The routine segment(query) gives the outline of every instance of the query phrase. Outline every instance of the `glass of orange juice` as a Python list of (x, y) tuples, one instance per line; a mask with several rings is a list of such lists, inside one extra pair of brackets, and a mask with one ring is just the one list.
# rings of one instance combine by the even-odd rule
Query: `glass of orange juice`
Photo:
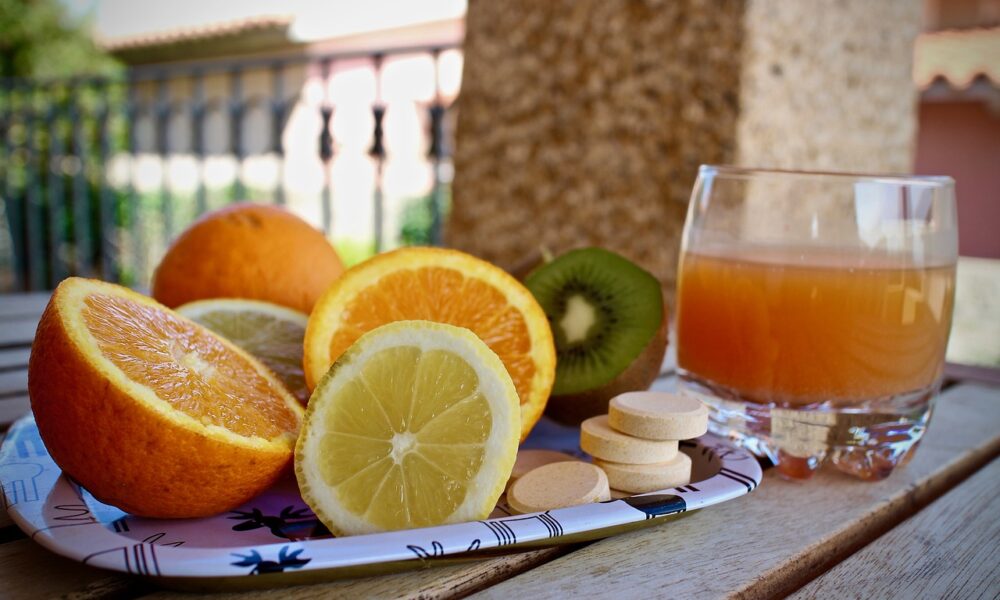
[(678, 362), (682, 392), (698, 396), (712, 408), (711, 431), (731, 438), (776, 463), (784, 476), (805, 479), (825, 462), (862, 479), (884, 479), (911, 454), (923, 434), (942, 381), (944, 357), (951, 324), (957, 254), (957, 230), (953, 180), (946, 177), (901, 177), (702, 166), (692, 194), (684, 231), (678, 278), (677, 310)]

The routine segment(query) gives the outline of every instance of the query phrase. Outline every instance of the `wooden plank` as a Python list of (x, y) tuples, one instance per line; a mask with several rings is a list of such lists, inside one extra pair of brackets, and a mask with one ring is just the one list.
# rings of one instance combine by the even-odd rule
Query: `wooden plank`
[(27, 384), (27, 368), (0, 372), (0, 401), (10, 396), (26, 394), (28, 389)]
[(37, 319), (29, 319), (27, 320), (5, 321), (0, 323), (0, 348), (29, 347), (34, 337), (37, 326)]
[[(7, 513), (6, 510), (0, 509), (0, 542), (8, 538), (12, 538), (14, 537), (9, 530), (9, 528), (15, 527)], [(3, 430), (0, 433), (0, 444), (2, 444), (7, 432)], [(0, 429), (2, 429), (3, 425), (0, 425)]]
[(466, 564), (407, 572), (398, 574), (279, 589), (271, 589), (221, 594), (217, 593), (204, 595), (166, 591), (143, 596), (143, 600), (229, 599), (252, 600), (277, 597), (298, 600), (352, 598), (418, 598), (425, 599), (462, 597), (543, 563), (567, 552), (567, 548), (549, 548)]
[(0, 430), (5, 430), (13, 422), (30, 411), (30, 400), (26, 394), (0, 399)]
[(1000, 511), (1000, 459), (994, 461), (920, 512), (873, 542), (791, 596), (800, 599), (841, 597), (847, 589), (851, 597), (862, 598), (996, 598), (1000, 596)]
[(30, 355), (30, 348), (26, 347), (17, 348), (0, 349), (0, 370), (11, 370), (19, 368), (27, 368), (28, 362)]
[(735, 596), (743, 598), (774, 597), (789, 593), (893, 527), (1000, 454), (1000, 389), (969, 384), (952, 387), (941, 398), (926, 436), (910, 464), (882, 482), (867, 483), (826, 469), (807, 482), (787, 482), (769, 470), (760, 488), (744, 498), (696, 512), (688, 517), (660, 526), (601, 541), (481, 592), (483, 599), (613, 596), (627, 589), (630, 596), (713, 598)]
[(239, 593), (202, 595), (150, 589), (150, 583), (82, 565), (49, 552), (31, 540), (22, 539), (0, 545), (0, 573), (5, 581), (4, 598), (15, 600), (84, 592), (82, 596), (103, 597), (93, 592), (100, 590), (106, 594), (127, 592), (131, 595), (137, 592), (153, 592), (146, 599), (244, 598), (248, 599), (282, 597), (300, 600), (314, 598), (405, 597), (435, 598), (461, 596), (480, 589), (498, 580), (521, 572), (566, 552), (564, 548), (550, 548), (467, 564), (375, 577), (280, 589), (271, 589)]
[(44, 309), (48, 301), (50, 294), (47, 292), (39, 292), (35, 293), (15, 294), (8, 294), (0, 295), (0, 322), (10, 319), (28, 318), (37, 321)]
[(961, 364), (947, 363), (944, 370), (945, 378), (952, 381), (969, 382), (979, 382), (994, 385), (1000, 385), (1000, 368), (974, 365), (965, 365)]
[[(573, 593), (597, 596), (629, 590), (630, 594), (656, 597), (675, 590), (699, 597), (725, 595), (732, 590), (752, 596), (770, 595), (794, 589), (772, 585), (787, 580), (802, 581), (790, 575), (824, 568), (823, 555), (838, 561), (968, 474), (1000, 451), (1000, 391), (976, 386), (956, 386), (940, 402), (928, 436), (911, 464), (885, 481), (871, 484), (824, 472), (807, 484), (780, 481), (770, 473), (766, 484), (746, 498), (695, 513), (661, 527), (608, 539), (548, 563), (565, 550), (557, 548), (451, 567), (387, 576), (291, 588), (278, 592), (281, 597), (304, 598), (392, 596), (459, 597), (528, 571), (485, 591), (485, 595), (509, 598), (509, 594), (531, 593), (542, 598)], [(17, 563), (0, 569), (0, 579), (21, 578)], [(274, 597), (275, 590), (225, 596), (231, 598)], [(158, 598), (190, 598), (163, 591), (152, 596)], [(47, 567), (43, 573), (58, 573), (57, 567)]]
[(78, 562), (53, 554), (28, 538), (0, 545), (0, 570), (4, 582), (2, 596), (11, 600), (56, 597), (79, 592), (82, 597), (102, 597), (93, 593), (98, 590), (103, 591), (105, 597), (113, 595), (121, 597), (125, 594), (145, 591), (150, 587), (141, 581), (83, 565)]

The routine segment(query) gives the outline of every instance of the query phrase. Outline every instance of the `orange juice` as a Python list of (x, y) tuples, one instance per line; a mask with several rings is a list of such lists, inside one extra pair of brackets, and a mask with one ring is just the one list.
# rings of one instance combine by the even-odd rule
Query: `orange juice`
[(738, 254), (724, 248), (701, 253), (688, 252), (682, 257), (677, 306), (678, 362), (681, 369), (715, 387), (722, 387), (748, 401), (796, 406), (826, 402), (836, 406), (847, 406), (930, 388), (940, 379), (952, 312), (955, 266), (911, 266), (887, 259), (876, 260), (859, 254), (838, 253), (816, 256), (814, 251), (756, 249), (743, 247)]

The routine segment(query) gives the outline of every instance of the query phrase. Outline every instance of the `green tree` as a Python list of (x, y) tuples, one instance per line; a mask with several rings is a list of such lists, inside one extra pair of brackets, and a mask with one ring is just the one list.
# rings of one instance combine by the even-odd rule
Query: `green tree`
[[(434, 197), (433, 192), (425, 196), (410, 199), (404, 206), (401, 215), (400, 242), (404, 245), (431, 245), (435, 242), (433, 238), (434, 218), (433, 204)], [(439, 201), (442, 203), (438, 208), (440, 212), (438, 216), (439, 224), (445, 220), (450, 209), (451, 199), (451, 192), (450, 185), (444, 184)]]
[[(120, 227), (126, 217), (123, 211), (125, 194), (106, 188), (100, 140), (108, 140), (110, 153), (120, 146), (124, 133), (123, 86), (118, 83), (121, 65), (97, 46), (84, 19), (71, 17), (60, 0), (0, 0), (0, 199), (0, 289), (30, 289), (50, 287), (69, 271), (68, 264), (93, 264), (95, 271), (111, 257), (100, 242), (110, 226)], [(79, 76), (110, 76), (97, 90)], [(107, 278), (123, 278), (114, 264), (102, 274)], [(25, 85), (33, 80), (44, 85)]]
[(86, 21), (71, 18), (58, 0), (0, 0), (0, 77), (21, 77), (44, 78), (83, 75), (112, 75), (120, 69), (119, 63), (99, 48), (89, 33)]

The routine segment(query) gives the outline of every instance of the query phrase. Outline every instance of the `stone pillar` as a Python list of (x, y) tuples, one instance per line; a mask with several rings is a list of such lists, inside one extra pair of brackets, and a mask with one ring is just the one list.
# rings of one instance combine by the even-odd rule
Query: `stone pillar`
[(915, 125), (915, 91), (910, 79), (912, 41), (918, 32), (922, 3), (917, 0), (560, 0), (469, 1), (463, 83), (459, 104), (453, 208), (445, 241), (510, 269), (543, 244), (555, 249), (599, 244), (634, 259), (660, 277), (672, 305), (680, 233), (697, 167), (702, 163), (735, 163), (752, 166), (906, 172), (910, 166)]
[(737, 130), (737, 163), (746, 166), (832, 170), (877, 173), (910, 173), (915, 150), (918, 96), (912, 75), (913, 42), (920, 31), (923, 2), (919, 0), (764, 0), (748, 1), (744, 18), (745, 42), (741, 60), (740, 111)]

